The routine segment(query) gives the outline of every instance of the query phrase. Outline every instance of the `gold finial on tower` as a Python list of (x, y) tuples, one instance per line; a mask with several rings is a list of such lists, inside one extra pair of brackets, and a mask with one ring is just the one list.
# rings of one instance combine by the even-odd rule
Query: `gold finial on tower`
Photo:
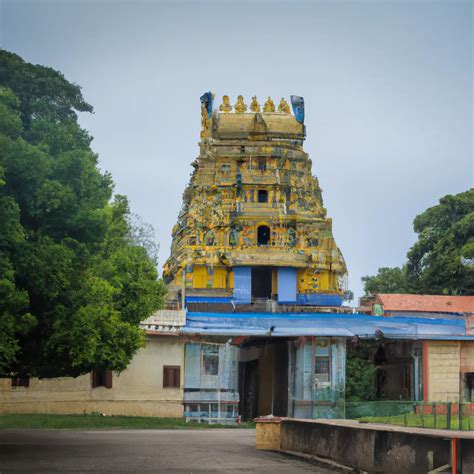
[(244, 102), (243, 96), (241, 95), (239, 95), (237, 99), (237, 103), (234, 106), (235, 112), (238, 113), (243, 113), (247, 111), (247, 106)]
[(219, 106), (219, 110), (222, 112), (227, 113), (232, 111), (232, 107), (230, 103), (230, 100), (228, 95), (224, 95), (222, 100), (223, 100), (222, 104)]
[(257, 100), (257, 99), (255, 95), (252, 99), (251, 105), (250, 106), (250, 110), (253, 112), (260, 112), (260, 106)]
[(282, 98), (278, 107), (278, 112), (288, 114), (290, 114), (290, 108), (288, 104), (284, 98)]
[(265, 103), (264, 108), (264, 112), (275, 112), (275, 106), (271, 98), (269, 96), (267, 100)]

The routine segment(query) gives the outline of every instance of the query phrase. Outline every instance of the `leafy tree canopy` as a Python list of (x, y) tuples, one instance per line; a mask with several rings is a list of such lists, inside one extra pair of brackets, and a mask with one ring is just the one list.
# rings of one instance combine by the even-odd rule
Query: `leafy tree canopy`
[(377, 399), (376, 378), (377, 368), (374, 363), (374, 355), (380, 344), (375, 341), (359, 341), (355, 344), (351, 343), (347, 345), (345, 399), (349, 402), (355, 402), (372, 401)]
[(455, 195), (448, 195), (441, 198), (439, 204), (426, 210), (414, 219), (414, 229), (418, 236), (418, 240), (408, 252), (406, 264), (401, 268), (380, 268), (377, 275), (362, 277), (366, 294), (385, 293), (407, 293), (430, 294), (463, 295), (474, 295), (474, 189)]
[(84, 101), (79, 86), (70, 83), (58, 72), (50, 68), (28, 64), (15, 54), (0, 49), (0, 375), (75, 376), (97, 369), (123, 370), (144, 341), (139, 323), (163, 304), (164, 287), (157, 274), (155, 258), (136, 236), (149, 233), (148, 229), (142, 233), (132, 221), (127, 199), (123, 196), (113, 196), (113, 184), (110, 174), (99, 171), (96, 154), (90, 148), (91, 137), (77, 123), (77, 112), (92, 112), (92, 107)]
[(364, 284), (364, 289), (366, 294), (387, 293), (405, 293), (410, 292), (407, 283), (405, 270), (398, 267), (392, 268), (384, 267), (379, 269), (377, 275), (373, 276), (366, 276), (362, 277), (362, 281)]

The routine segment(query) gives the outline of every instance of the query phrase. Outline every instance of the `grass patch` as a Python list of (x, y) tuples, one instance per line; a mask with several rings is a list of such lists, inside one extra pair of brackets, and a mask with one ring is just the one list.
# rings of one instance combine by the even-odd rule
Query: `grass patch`
[(246, 422), (237, 425), (225, 425), (201, 423), (188, 423), (182, 418), (137, 417), (125, 416), (103, 416), (99, 414), (69, 415), (37, 414), (2, 414), (0, 417), (0, 429), (70, 429), (74, 430), (117, 429), (204, 429), (208, 428), (217, 429), (222, 428), (231, 429), (254, 428), (256, 423)]
[(461, 425), (460, 426), (458, 415), (451, 415), (450, 426), (448, 428), (448, 420), (446, 415), (425, 415), (408, 413), (392, 416), (383, 417), (379, 416), (370, 416), (359, 418), (357, 420), (364, 422), (389, 424), (401, 426), (427, 428), (448, 429), (456, 430), (460, 429), (465, 431), (474, 430), (474, 416), (469, 417), (464, 416), (461, 421)]

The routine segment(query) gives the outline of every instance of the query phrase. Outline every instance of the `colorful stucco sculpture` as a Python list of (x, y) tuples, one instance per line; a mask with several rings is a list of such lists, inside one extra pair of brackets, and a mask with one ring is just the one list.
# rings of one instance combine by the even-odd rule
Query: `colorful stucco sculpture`
[(291, 103), (297, 116), (292, 115), (287, 102), (282, 98), (276, 112), (272, 99), (268, 98), (262, 113), (256, 97), (252, 98), (249, 111), (242, 96), (238, 96), (232, 113), (229, 96), (224, 96), (222, 105), (216, 110), (212, 110), (212, 93), (206, 93), (202, 98), (202, 126), (199, 157), (192, 163), (194, 170), (189, 184), (183, 193), (183, 205), (172, 233), (171, 254), (164, 268), (164, 277), (168, 284), (171, 299), (179, 294), (198, 301), (248, 303), (255, 299), (272, 299), (280, 303), (315, 305), (340, 305), (345, 290), (346, 266), (342, 255), (335, 243), (332, 232), (332, 221), (327, 216), (317, 178), (312, 175), (311, 161), (303, 149), (305, 135), (303, 98), (292, 96)]

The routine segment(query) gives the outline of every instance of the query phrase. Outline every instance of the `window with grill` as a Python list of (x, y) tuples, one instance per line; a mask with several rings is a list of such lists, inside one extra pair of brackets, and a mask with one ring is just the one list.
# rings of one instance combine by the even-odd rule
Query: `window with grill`
[(317, 383), (330, 383), (330, 359), (329, 355), (317, 355), (315, 358), (315, 376)]
[(163, 388), (180, 388), (180, 366), (163, 366)]
[(259, 158), (258, 163), (258, 169), (263, 172), (264, 171), (266, 171), (267, 167), (266, 163), (266, 159), (264, 158)]
[(30, 381), (29, 382), (29, 377), (15, 377), (11, 379), (11, 387), (29, 387)]
[(219, 371), (219, 347), (212, 345), (205, 345), (203, 348), (203, 364), (204, 374), (207, 375), (217, 376)]
[(95, 370), (91, 373), (91, 384), (92, 388), (104, 387), (109, 389), (112, 388), (112, 371), (103, 369)]

